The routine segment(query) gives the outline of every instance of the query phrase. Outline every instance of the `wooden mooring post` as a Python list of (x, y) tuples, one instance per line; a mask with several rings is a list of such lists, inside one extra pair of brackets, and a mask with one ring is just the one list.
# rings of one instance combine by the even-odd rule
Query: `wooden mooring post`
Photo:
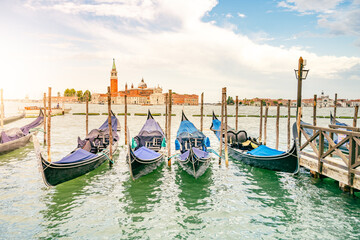
[(316, 114), (317, 108), (317, 96), (315, 93), (314, 97), (313, 108), (313, 125), (316, 126), (317, 124), (316, 118), (317, 116), (317, 112)]
[(290, 123), (291, 113), (291, 107), (290, 109), (291, 105), (290, 107), (291, 103), (291, 100), (288, 100), (288, 107), (287, 122), (287, 147), (288, 151), (290, 149), (291, 133)]
[(171, 167), (171, 159), (169, 158), (171, 155), (171, 122), (172, 106), (172, 90), (170, 89), (168, 94), (169, 98), (168, 103), (169, 101), (168, 114), (168, 144), (167, 142), (168, 150), (168, 166)]
[(43, 111), (44, 115), (44, 123), (43, 121), (44, 127), (44, 144), (46, 144), (47, 134), (46, 135), (47, 129), (47, 114), (46, 99), (46, 93), (44, 93), (43, 97), (44, 113)]
[(200, 123), (200, 131), (203, 132), (203, 112), (204, 108), (203, 110), (204, 100), (204, 92), (202, 92), (201, 97), (201, 111), (200, 109), (201, 114)]
[(88, 134), (88, 118), (89, 104), (88, 106), (89, 96), (87, 91), (86, 93), (86, 97), (85, 95), (86, 101), (86, 132), (85, 136), (89, 135)]
[(228, 124), (227, 109), (227, 100), (226, 102), (227, 96), (227, 90), (225, 86), (223, 89), (224, 101), (225, 99), (224, 103), (225, 119), (225, 130), (224, 128), (225, 136), (224, 150), (225, 152), (225, 163), (227, 167), (228, 165), (228, 139), (227, 128)]
[(280, 104), (277, 104), (277, 108), (276, 123), (276, 149), (278, 149), (279, 145), (279, 127), (280, 111)]
[(165, 93), (165, 115), (164, 113), (165, 117), (165, 137), (167, 143), (168, 140), (168, 93)]
[(262, 133), (263, 117), (263, 100), (260, 100), (260, 120), (259, 135), (259, 141), (261, 144), (262, 138)]
[(1, 92), (1, 104), (0, 109), (1, 107), (0, 111), (1, 109), (1, 121), (0, 119), (1, 123), (1, 129), (4, 129), (4, 106), (3, 93), (3, 89), (0, 90)]
[(337, 109), (337, 93), (335, 93), (334, 108), (334, 119), (336, 119), (336, 118), (337, 114), (336, 116), (337, 112), (336, 113)]
[(128, 133), (127, 118), (128, 111), (127, 106), (127, 94), (125, 94), (124, 99), (124, 124), (125, 132), (124, 130), (125, 134), (125, 145), (131, 144), (129, 143), (128, 142)]
[(109, 85), (107, 90), (108, 100), (108, 120), (109, 138), (109, 159), (110, 157), (109, 165), (112, 166), (113, 164), (112, 146), (113, 140), (112, 133), (112, 129), (111, 112), (111, 94), (110, 87)]
[(47, 121), (47, 148), (48, 162), (51, 162), (51, 87), (49, 87), (48, 90), (48, 108)]
[(235, 126), (235, 130), (238, 131), (238, 106), (239, 108), (238, 104), (239, 106), (238, 96), (236, 96), (236, 100), (235, 103), (236, 107), (235, 110), (236, 108), (236, 113)]
[(267, 125), (268, 109), (269, 107), (267, 103), (266, 102), (265, 110), (264, 125), (264, 145), (266, 145), (267, 131)]
[(354, 111), (353, 126), (354, 127), (356, 127), (357, 123), (358, 111), (359, 107), (360, 106), (356, 105)]
[(219, 161), (219, 166), (221, 163), (222, 150), (223, 138), (224, 121), (224, 97), (223, 90), (222, 88), (221, 99), (221, 118), (220, 135), (220, 145), (219, 156), (220, 154)]

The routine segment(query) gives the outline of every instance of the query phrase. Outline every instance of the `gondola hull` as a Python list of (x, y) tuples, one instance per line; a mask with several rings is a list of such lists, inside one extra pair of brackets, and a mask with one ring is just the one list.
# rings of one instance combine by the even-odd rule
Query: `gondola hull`
[(280, 155), (272, 156), (256, 156), (245, 153), (238, 149), (232, 148), (228, 146), (229, 156), (235, 160), (245, 162), (243, 163), (256, 167), (276, 171), (286, 172), (290, 173), (294, 173), (298, 172), (299, 168), (299, 164), (295, 146), (290, 151)]
[(164, 161), (164, 156), (162, 153), (159, 157), (152, 159), (142, 159), (137, 157), (134, 153), (130, 145), (129, 147), (129, 153), (127, 157), (127, 163), (129, 166), (129, 168), (131, 176), (134, 180), (139, 178), (140, 177), (148, 174), (152, 172), (160, 166)]
[(207, 169), (209, 167), (211, 158), (210, 153), (207, 158), (201, 158), (197, 157), (192, 150), (189, 150), (189, 156), (185, 159), (184, 160), (180, 159), (177, 161), (179, 164), (187, 173), (196, 178), (202, 176)]
[[(81, 176), (95, 169), (101, 165), (107, 160), (109, 159), (109, 147), (98, 154), (98, 156), (90, 159), (74, 163), (60, 164), (53, 163), (46, 161), (41, 152), (39, 143), (36, 137), (34, 138), (35, 151), (38, 157), (39, 161), (40, 169), (44, 182), (48, 186), (55, 186), (59, 184)], [(117, 141), (112, 147), (114, 155), (117, 150)]]
[(16, 140), (1, 144), (0, 145), (0, 155), (10, 152), (19, 148), (23, 147), (28, 144), (31, 140), (34, 133), (30, 133), (32, 134), (29, 134)]

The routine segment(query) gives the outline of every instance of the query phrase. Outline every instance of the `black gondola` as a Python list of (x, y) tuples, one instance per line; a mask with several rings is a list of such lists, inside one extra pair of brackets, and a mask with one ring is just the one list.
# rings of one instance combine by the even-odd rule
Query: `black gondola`
[(14, 150), (24, 146), (28, 143), (37, 132), (38, 131), (32, 132), (30, 132), (30, 130), (39, 126), (43, 123), (44, 119), (44, 115), (42, 111), (43, 110), (40, 110), (39, 115), (34, 121), (20, 128), (13, 128), (1, 132), (0, 141), (0, 155)]
[(196, 178), (200, 177), (205, 172), (208, 167), (210, 163), (211, 158), (211, 154), (207, 151), (207, 147), (210, 147), (210, 140), (191, 123), (182, 111), (182, 118), (175, 142), (175, 146), (176, 150), (180, 150), (180, 155), (178, 159), (178, 162), (185, 171)]
[[(233, 130), (228, 131), (231, 135), (228, 139), (228, 150), (229, 156), (236, 160), (241, 161), (249, 165), (260, 168), (276, 171), (286, 172), (293, 173), (298, 173), (299, 169), (299, 158), (298, 160), (299, 152), (298, 135), (296, 123), (294, 123), (293, 128), (293, 146), (289, 151), (285, 152), (270, 148), (264, 145), (254, 146), (252, 138), (248, 138), (246, 131), (242, 130), (235, 133)], [(220, 139), (220, 133), (221, 123), (213, 112), (212, 124), (210, 128), (214, 132), (216, 136)]]
[(132, 179), (136, 179), (153, 171), (162, 163), (164, 159), (164, 155), (162, 152), (163, 142), (165, 138), (163, 131), (158, 123), (154, 119), (149, 110), (147, 119), (145, 123), (137, 136), (133, 138), (131, 143), (129, 142), (128, 150), (127, 161)]
[[(109, 159), (110, 152), (109, 147), (109, 130), (108, 119), (97, 129), (92, 129), (83, 141), (78, 136), (78, 147), (59, 161), (53, 162), (47, 161), (43, 156), (38, 139), (34, 136), (34, 145), (36, 154), (39, 160), (40, 169), (44, 182), (48, 186), (54, 186), (78, 177), (83, 175), (95, 169)], [(119, 122), (114, 113), (112, 113), (111, 120), (112, 128), (113, 144), (112, 149), (114, 154), (117, 150), (119, 137), (117, 131), (119, 129)]]
[[(346, 127), (349, 126), (348, 124), (337, 121), (333, 116), (331, 112), (330, 114), (330, 124), (335, 125), (342, 126)], [(343, 140), (346, 136), (347, 135), (341, 134), (334, 134), (334, 138), (333, 140), (335, 144), (336, 144)], [(340, 151), (346, 154), (349, 154), (349, 148), (348, 150), (349, 141), (346, 141), (344, 144), (339, 147)], [(324, 143), (325, 147), (329, 148), (328, 147), (328, 142), (325, 138)], [(340, 130), (346, 130), (346, 128), (342, 129)]]

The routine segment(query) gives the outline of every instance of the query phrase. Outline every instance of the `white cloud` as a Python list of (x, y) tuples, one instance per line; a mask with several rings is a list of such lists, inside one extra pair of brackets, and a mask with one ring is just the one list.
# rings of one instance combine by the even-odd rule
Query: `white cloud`
[(229, 13), (224, 16), (227, 18), (233, 18), (232, 14)]
[(286, 8), (292, 11), (296, 11), (302, 13), (316, 12), (319, 13), (328, 13), (333, 12), (337, 5), (344, 1), (342, 0), (315, 0), (317, 1), (309, 0), (287, 0), (283, 1), (280, 1), (277, 6), (281, 7)]
[[(119, 74), (119, 88), (123, 88), (124, 82), (136, 84), (143, 75), (149, 86), (159, 84), (180, 93), (200, 93), (205, 90), (207, 101), (217, 101), (222, 86), (229, 86), (229, 95), (239, 94), (243, 97), (253, 97), (257, 96), (272, 97), (295, 98), (296, 91), (293, 70), (297, 65), (298, 57), (302, 56), (308, 60), (308, 66), (311, 70), (309, 77), (317, 80), (314, 86), (327, 84), (328, 79), (334, 79), (344, 72), (349, 71), (360, 62), (360, 58), (350, 57), (318, 56), (302, 47), (285, 48), (272, 46), (254, 41), (246, 36), (234, 33), (232, 28), (222, 28), (211, 23), (202, 22), (201, 18), (216, 5), (216, 1), (208, 0), (184, 0), (180, 1), (154, 0), (150, 5), (147, 17), (141, 17), (137, 14), (128, 15), (124, 14), (115, 19), (111, 18), (117, 24), (109, 24), (109, 19), (102, 19), (85, 17), (80, 13), (86, 13), (97, 17), (100, 10), (96, 8), (96, 4), (87, 3), (91, 8), (70, 5), (78, 14), (70, 13), (56, 6), (68, 6), (61, 3), (44, 6), (37, 1), (35, 8), (39, 17), (44, 13), (54, 16), (62, 28), (71, 29), (70, 33), (64, 31), (63, 36), (47, 39), (40, 35), (32, 40), (45, 46), (28, 52), (27, 59), (37, 58), (36, 65), (27, 64), (33, 69), (22, 74), (29, 76), (37, 71), (37, 78), (32, 80), (35, 85), (46, 86), (50, 82), (60, 90), (70, 86), (78, 88), (85, 85), (93, 91), (104, 91), (109, 81), (109, 73), (111, 65), (111, 59), (115, 56)], [(177, 29), (154, 29), (157, 23), (164, 22), (177, 22)], [(142, 9), (146, 1), (133, 1), (128, 4)], [(8, 78), (14, 78), (13, 73), (17, 70), (10, 66), (8, 70)], [(141, 22), (140, 26), (126, 20), (135, 20)], [(12, 57), (13, 52), (9, 51), (4, 55)], [(263, 33), (262, 38), (271, 39), (271, 37)], [(100, 5), (109, 2), (101, 0)], [(63, 48), (71, 42), (70, 48)], [(122, 22), (128, 23), (125, 27)], [(123, 3), (119, 0), (116, 4)], [(132, 27), (132, 31), (127, 30)]]
[(238, 17), (243, 18), (247, 17), (246, 16), (246, 15), (241, 13), (237, 13)]

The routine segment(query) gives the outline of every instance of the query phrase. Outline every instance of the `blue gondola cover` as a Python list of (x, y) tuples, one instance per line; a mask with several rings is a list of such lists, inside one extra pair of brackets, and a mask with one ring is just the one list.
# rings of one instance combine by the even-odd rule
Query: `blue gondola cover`
[(275, 156), (280, 155), (285, 153), (284, 151), (280, 151), (272, 148), (270, 148), (264, 145), (261, 145), (255, 149), (248, 152), (248, 154), (256, 156)]
[(161, 154), (145, 147), (141, 147), (135, 151), (134, 152), (135, 156), (139, 158), (139, 159), (148, 160), (154, 159), (159, 157)]
[(53, 163), (62, 164), (69, 163), (73, 163), (82, 161), (87, 160), (92, 158), (97, 157), (97, 155), (89, 152), (85, 150), (81, 149), (78, 149), (71, 154), (65, 157), (59, 161)]

